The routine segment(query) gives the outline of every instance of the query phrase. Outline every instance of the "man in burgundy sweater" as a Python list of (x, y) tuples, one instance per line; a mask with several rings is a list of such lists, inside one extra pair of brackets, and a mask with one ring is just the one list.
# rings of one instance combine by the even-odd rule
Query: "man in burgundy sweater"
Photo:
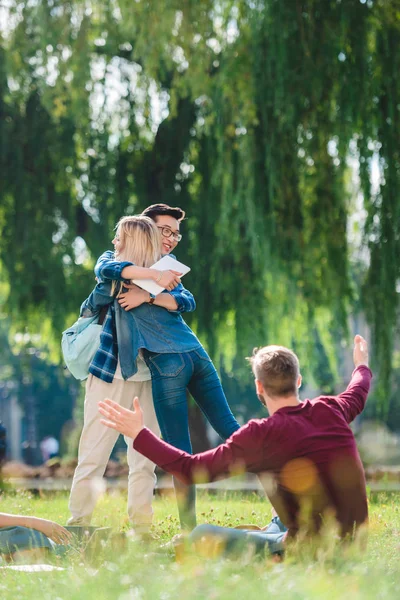
[[(190, 455), (165, 443), (143, 426), (143, 420), (138, 398), (134, 399), (134, 411), (127, 410), (109, 400), (99, 403), (99, 409), (104, 417), (102, 423), (133, 439), (134, 448), (164, 469), (187, 484), (211, 481), (246, 471), (258, 474), (268, 497), (288, 532), (284, 534), (279, 532), (275, 541), (282, 542), (284, 535), (294, 537), (301, 527), (312, 533), (317, 533), (327, 518), (332, 516), (337, 520), (341, 537), (352, 535), (359, 526), (367, 522), (368, 512), (364, 472), (354, 437), (349, 425), (364, 408), (370, 385), (372, 374), (368, 366), (368, 350), (366, 341), (360, 336), (355, 335), (353, 357), (355, 366), (350, 383), (345, 391), (337, 396), (320, 396), (312, 400), (300, 401), (298, 394), (301, 378), (297, 356), (289, 349), (278, 346), (267, 346), (256, 351), (250, 360), (255, 378), (257, 395), (270, 414), (269, 418), (252, 420), (233, 434), (227, 441), (216, 448), (196, 455)], [(212, 527), (214, 533), (225, 535), (227, 529)], [(249, 533), (236, 531), (233, 537), (243, 535), (252, 537)], [(196, 540), (196, 529), (192, 534)]]

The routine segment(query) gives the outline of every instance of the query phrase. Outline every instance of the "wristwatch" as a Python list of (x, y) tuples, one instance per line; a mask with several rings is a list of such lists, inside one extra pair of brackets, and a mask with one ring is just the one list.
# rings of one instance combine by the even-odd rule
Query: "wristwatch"
[(151, 304), (153, 304), (155, 300), (155, 295), (154, 295), (149, 292), (149, 294), (150, 298), (148, 303)]

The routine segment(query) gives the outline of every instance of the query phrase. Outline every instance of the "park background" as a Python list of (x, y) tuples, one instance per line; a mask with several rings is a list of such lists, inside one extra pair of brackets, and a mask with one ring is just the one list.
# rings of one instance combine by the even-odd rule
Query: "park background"
[[(0, 8), (0, 416), (7, 425), (10, 457), (40, 463), (38, 442), (48, 434), (61, 440), (61, 454), (73, 456), (82, 419), (83, 387), (64, 369), (60, 349), (61, 332), (76, 320), (80, 305), (94, 285), (93, 267), (97, 257), (111, 246), (114, 225), (123, 214), (135, 214), (158, 201), (180, 206), (187, 212), (176, 256), (193, 269), (183, 282), (196, 296), (197, 310), (186, 318), (208, 350), (219, 369), (232, 410), (243, 421), (263, 414), (255, 395), (252, 375), (245, 360), (255, 346), (276, 343), (292, 347), (300, 357), (306, 391), (332, 393), (345, 387), (351, 372), (351, 338), (357, 330), (370, 340), (374, 384), (366, 412), (367, 421), (380, 424), (369, 439), (370, 462), (393, 463), (400, 458), (395, 432), (400, 429), (400, 365), (398, 313), (400, 285), (400, 5), (398, 0), (211, 0), (125, 1), (2, 0)], [(192, 407), (192, 428), (200, 450), (205, 434), (198, 412)]]

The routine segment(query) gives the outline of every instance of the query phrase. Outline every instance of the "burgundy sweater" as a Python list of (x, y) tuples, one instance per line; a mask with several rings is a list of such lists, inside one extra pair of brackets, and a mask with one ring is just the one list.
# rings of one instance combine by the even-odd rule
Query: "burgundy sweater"
[(349, 385), (345, 391), (337, 396), (322, 396), (302, 402), (297, 406), (281, 408), (269, 418), (251, 420), (237, 431), (223, 444), (214, 449), (194, 455), (190, 455), (162, 441), (145, 427), (134, 440), (134, 448), (185, 483), (199, 483), (211, 481), (247, 471), (258, 474), (268, 497), (281, 519), (288, 528), (290, 537), (295, 535), (301, 525), (305, 524), (309, 530), (318, 531), (328, 514), (334, 515), (340, 525), (341, 535), (345, 535), (367, 520), (368, 513), (364, 472), (354, 437), (349, 425), (364, 408), (370, 385), (372, 374), (367, 366), (359, 366), (354, 371)]

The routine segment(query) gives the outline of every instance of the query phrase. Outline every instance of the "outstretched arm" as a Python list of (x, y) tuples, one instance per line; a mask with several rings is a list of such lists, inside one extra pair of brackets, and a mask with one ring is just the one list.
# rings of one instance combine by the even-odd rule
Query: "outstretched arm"
[(72, 538), (72, 534), (62, 526), (49, 520), (30, 516), (12, 515), (5, 513), (0, 513), (0, 527), (15, 527), (19, 526), (34, 529), (42, 533), (55, 542), (61, 544), (68, 544)]
[(168, 472), (176, 476), (185, 483), (200, 483), (214, 480), (218, 478), (236, 475), (246, 471), (257, 472), (265, 466), (265, 461), (262, 466), (259, 460), (266, 458), (261, 451), (262, 441), (266, 434), (265, 425), (262, 431), (259, 422), (251, 421), (232, 435), (225, 443), (212, 450), (194, 455), (182, 451), (160, 440), (143, 426), (143, 417), (138, 398), (134, 398), (134, 411), (129, 410), (108, 399), (103, 402), (99, 402), (99, 409), (104, 418), (101, 423), (120, 432), (134, 440), (134, 448)]
[(370, 387), (372, 375), (368, 365), (369, 361), (368, 352), (368, 346), (366, 341), (361, 335), (356, 335), (354, 339), (354, 344), (353, 357), (355, 368), (352, 375), (352, 378), (346, 390), (335, 399), (335, 403), (339, 406), (347, 422), (351, 423), (355, 418), (364, 409)]

